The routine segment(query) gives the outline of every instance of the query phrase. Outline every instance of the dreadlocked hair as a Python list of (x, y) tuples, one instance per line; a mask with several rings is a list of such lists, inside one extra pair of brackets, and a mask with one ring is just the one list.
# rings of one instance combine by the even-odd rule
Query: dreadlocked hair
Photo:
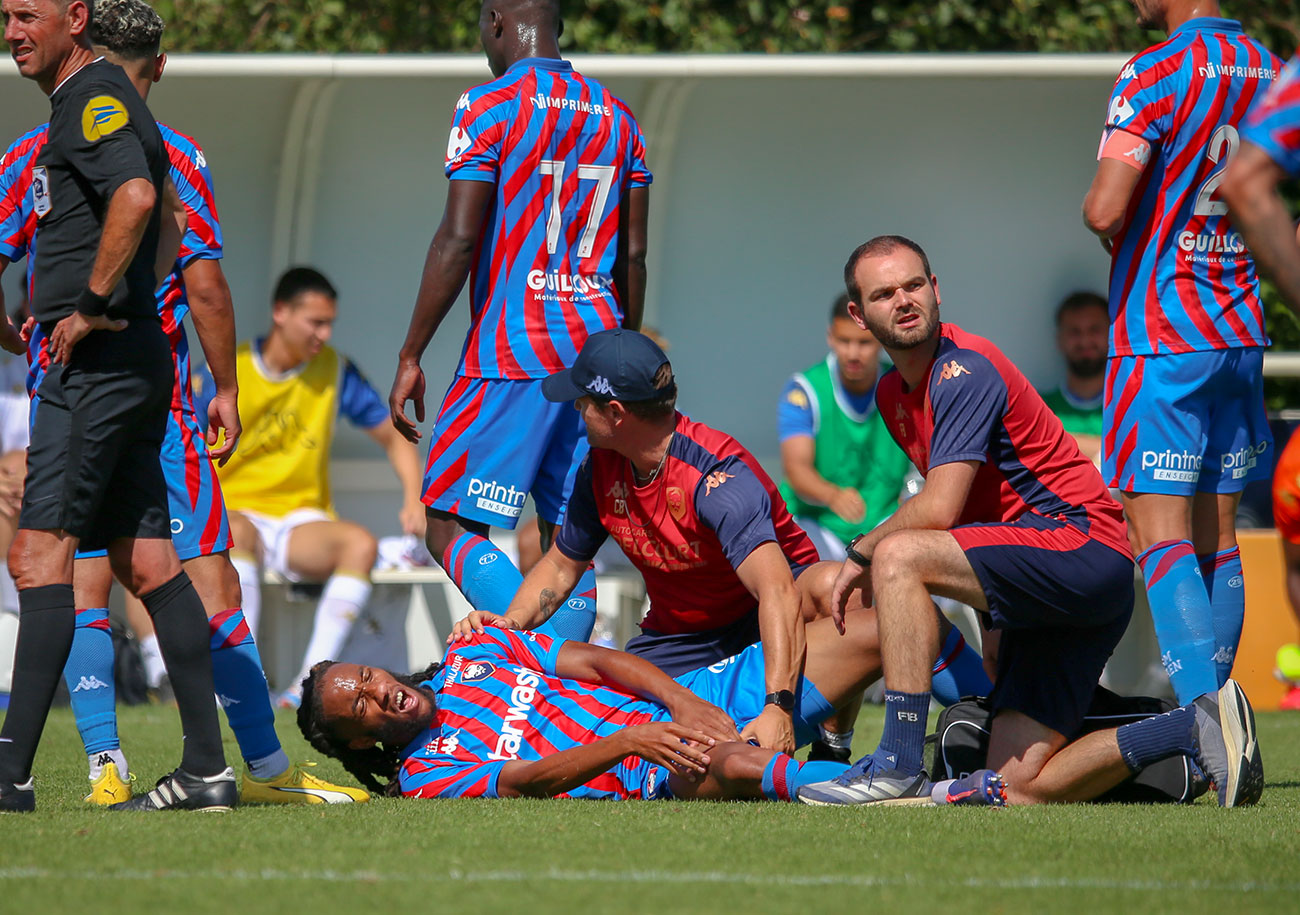
[[(326, 660), (314, 664), (302, 682), (302, 702), (297, 712), (297, 722), (303, 736), (316, 751), (339, 761), (350, 774), (372, 793), (392, 797), (400, 797), (398, 747), (387, 747), (380, 743), (361, 749), (350, 747), (332, 733), (325, 719), (322, 699), (316, 687), (319, 679), (327, 669), (338, 662), (334, 660)], [(432, 678), (443, 665), (435, 662), (425, 669), (401, 679), (418, 683)], [(386, 780), (386, 784), (381, 784), (381, 778)]]

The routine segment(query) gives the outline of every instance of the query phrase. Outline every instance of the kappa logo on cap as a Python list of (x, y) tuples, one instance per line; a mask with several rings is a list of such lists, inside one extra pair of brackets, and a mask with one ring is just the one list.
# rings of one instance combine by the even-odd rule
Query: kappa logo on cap
[(613, 397), (615, 394), (614, 388), (604, 376), (600, 375), (596, 375), (588, 386), (588, 389), (590, 393)]

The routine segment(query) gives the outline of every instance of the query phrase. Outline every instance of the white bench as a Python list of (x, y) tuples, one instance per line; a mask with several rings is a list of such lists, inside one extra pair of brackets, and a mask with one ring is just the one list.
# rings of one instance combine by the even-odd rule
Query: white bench
[[(472, 609), (440, 566), (408, 570), (385, 570), (372, 573), (374, 589), (367, 605), (340, 654), (340, 659), (375, 665), (402, 672), (419, 670), (443, 657), (445, 641), (453, 625)], [(284, 689), (299, 670), (312, 628), (317, 599), (295, 594), (293, 585), (271, 572), (263, 580), (261, 617), (256, 637), (269, 682), (275, 690)], [(620, 647), (634, 633), (644, 599), (644, 586), (639, 575), (623, 573), (597, 576), (597, 613)]]

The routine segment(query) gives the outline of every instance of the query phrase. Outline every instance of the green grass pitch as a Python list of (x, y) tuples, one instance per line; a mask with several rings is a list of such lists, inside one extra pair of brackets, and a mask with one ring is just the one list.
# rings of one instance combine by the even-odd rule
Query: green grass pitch
[[(1076, 806), (1028, 809), (826, 809), (784, 804), (539, 801), (379, 801), (344, 807), (246, 807), (227, 815), (113, 813), (84, 806), (85, 760), (68, 709), (53, 711), (37, 763), (38, 812), (0, 817), (0, 913), (348, 911), (515, 912), (776, 912), (1090, 911), (1179, 912), (1296, 911), (1300, 904), (1300, 714), (1272, 713), (1258, 716), (1268, 784), (1259, 807), (1220, 811), (1207, 796), (1192, 807)], [(133, 770), (149, 783), (179, 758), (179, 728), (174, 709), (122, 708), (120, 728)], [(312, 758), (288, 715), (280, 712), (279, 729), (291, 757)], [(879, 733), (880, 713), (868, 708), (858, 726), (858, 750), (868, 750)], [(333, 761), (321, 761), (323, 775), (346, 778)], [(237, 747), (227, 731), (227, 757), (237, 759)]]

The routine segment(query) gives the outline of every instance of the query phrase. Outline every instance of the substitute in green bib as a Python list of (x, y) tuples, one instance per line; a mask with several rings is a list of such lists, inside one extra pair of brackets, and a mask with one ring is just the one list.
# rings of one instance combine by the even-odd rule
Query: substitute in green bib
[(1095, 292), (1081, 291), (1068, 295), (1058, 307), (1056, 312), (1057, 346), (1065, 362), (1066, 376), (1064, 384), (1054, 390), (1041, 392), (1045, 403), (1062, 422), (1066, 432), (1073, 436), (1083, 454), (1095, 463), (1099, 460), (1102, 430), (1102, 403), (1108, 341), (1109, 313), (1106, 299)]
[(892, 439), (875, 407), (875, 387), (880, 369), (881, 346), (869, 331), (859, 327), (848, 315), (848, 296), (840, 295), (832, 305), (827, 340), (830, 351), (825, 359), (790, 378), (781, 394), (777, 413), (784, 477), (780, 489), (790, 512), (815, 542), (822, 559), (843, 560), (847, 544), (854, 536), (879, 524), (895, 510), (911, 463)]

